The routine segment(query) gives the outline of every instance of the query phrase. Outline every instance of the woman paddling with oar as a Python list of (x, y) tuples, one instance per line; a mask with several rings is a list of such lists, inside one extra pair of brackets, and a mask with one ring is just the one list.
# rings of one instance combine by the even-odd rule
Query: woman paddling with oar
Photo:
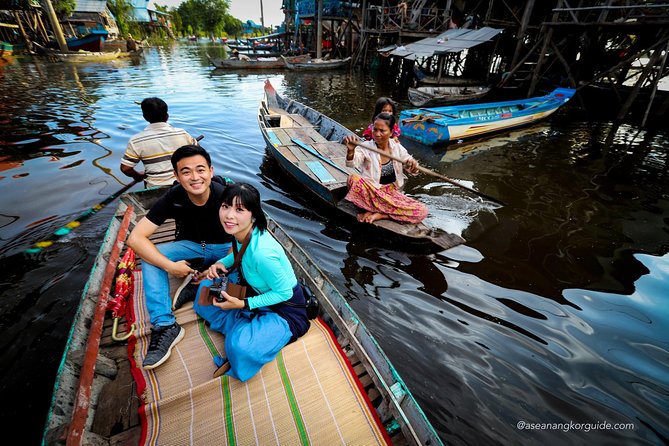
[(349, 176), (348, 183), (349, 191), (345, 198), (365, 210), (357, 215), (357, 221), (371, 223), (378, 220), (389, 219), (416, 224), (421, 222), (428, 214), (427, 206), (405, 195), (401, 191), (405, 177), (402, 170), (415, 174), (420, 170), (417, 163), (400, 143), (391, 138), (395, 120), (394, 116), (388, 113), (381, 113), (373, 120), (373, 141), (367, 142), (371, 150), (360, 144), (354, 135), (343, 138), (347, 148), (346, 164), (350, 167), (356, 167), (361, 170), (362, 175), (353, 174)]

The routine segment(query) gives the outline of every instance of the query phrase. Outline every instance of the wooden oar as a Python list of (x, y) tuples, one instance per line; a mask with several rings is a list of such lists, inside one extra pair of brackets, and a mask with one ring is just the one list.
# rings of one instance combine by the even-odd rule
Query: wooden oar
[[(98, 212), (118, 197), (141, 181), (141, 180), (134, 180), (106, 198), (106, 199), (89, 209), (70, 222), (54, 231), (49, 237), (35, 243), (29, 248), (25, 250), (25, 253), (30, 254), (35, 254), (52, 245), (58, 239), (68, 234), (73, 230), (78, 227), (86, 220)], [(199, 141), (205, 136), (201, 135), (196, 138), (196, 141)]]
[[(462, 188), (493, 202), (497, 203), (501, 205), (506, 205), (502, 201), (483, 193), (475, 190), (449, 178), (446, 176), (434, 171), (421, 166), (417, 165), (418, 170), (422, 172), (440, 179), (456, 186)], [(398, 157), (389, 154), (374, 147), (371, 147), (360, 142), (354, 141), (353, 143), (356, 145), (394, 160), (404, 163), (404, 161)]]

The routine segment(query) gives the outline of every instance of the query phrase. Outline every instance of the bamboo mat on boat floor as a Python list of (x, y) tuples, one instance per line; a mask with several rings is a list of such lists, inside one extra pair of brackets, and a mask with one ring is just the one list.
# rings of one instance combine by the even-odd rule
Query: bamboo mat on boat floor
[(143, 298), (137, 298), (142, 292), (141, 272), (135, 272), (135, 293), (132, 304), (137, 326), (137, 337), (130, 343), (131, 361), (138, 391), (143, 402), (139, 410), (142, 423), (141, 445), (271, 445), (361, 445), (390, 444), (388, 437), (348, 360), (339, 347), (333, 334), (320, 319), (314, 320), (308, 333), (282, 350), (274, 361), (265, 365), (256, 376), (244, 383), (230, 377), (211, 378), (215, 368), (212, 357), (223, 353), (223, 335), (210, 330), (188, 304), (174, 314), (186, 333), (184, 339), (173, 348), (170, 358), (155, 370), (144, 370), (139, 367), (148, 347), (150, 327)]

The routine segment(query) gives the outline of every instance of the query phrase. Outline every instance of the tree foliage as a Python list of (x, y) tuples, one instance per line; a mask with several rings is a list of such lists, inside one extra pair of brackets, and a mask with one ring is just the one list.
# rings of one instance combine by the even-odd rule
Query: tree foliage
[(141, 36), (139, 25), (134, 20), (134, 9), (131, 3), (127, 0), (108, 0), (107, 5), (114, 16), (116, 20), (120, 35), (125, 36), (129, 33), (134, 33), (136, 38)]
[(65, 17), (71, 15), (75, 11), (76, 5), (76, 0), (54, 0), (52, 3), (55, 13), (60, 16)]
[(212, 36), (220, 35), (229, 28), (234, 30), (235, 22), (238, 22), (241, 30), (241, 22), (228, 14), (229, 8), (229, 0), (187, 0), (180, 4), (176, 12), (179, 16), (181, 23), (180, 30), (191, 29), (191, 32), (197, 34), (203, 33)]

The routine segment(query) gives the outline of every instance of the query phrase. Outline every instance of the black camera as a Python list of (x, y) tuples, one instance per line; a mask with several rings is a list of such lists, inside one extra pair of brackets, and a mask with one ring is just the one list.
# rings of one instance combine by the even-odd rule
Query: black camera
[(218, 278), (214, 278), (212, 286), (210, 287), (209, 294), (218, 302), (224, 302), (225, 300), (221, 294), (221, 293), (227, 289), (228, 277), (224, 275)]

